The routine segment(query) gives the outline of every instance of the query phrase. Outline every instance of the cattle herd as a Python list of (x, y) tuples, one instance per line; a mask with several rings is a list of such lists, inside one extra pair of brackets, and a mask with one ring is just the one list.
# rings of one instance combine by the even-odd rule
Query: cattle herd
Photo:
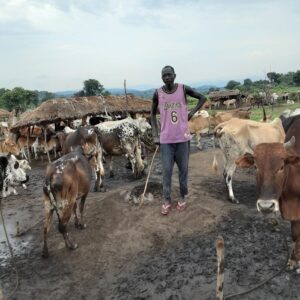
[[(84, 207), (87, 196), (92, 187), (93, 177), (95, 181), (93, 191), (105, 191), (104, 172), (104, 162), (108, 162), (110, 178), (114, 176), (112, 161), (113, 156), (124, 155), (134, 177), (140, 177), (146, 167), (145, 154), (151, 141), (151, 126), (147, 118), (140, 116), (135, 119), (128, 117), (124, 119), (74, 128), (66, 127), (60, 131), (56, 131), (54, 126), (48, 125), (44, 140), (42, 129), (37, 127), (31, 128), (31, 137), (27, 138), (27, 130), (20, 130), (15, 142), (8, 137), (0, 143), (0, 184), (3, 199), (12, 193), (17, 194), (16, 187), (22, 185), (25, 189), (28, 176), (25, 172), (31, 168), (29, 162), (33, 154), (35, 159), (48, 152), (55, 160), (49, 163), (46, 169), (43, 188), (45, 217), (44, 222), (44, 236), (43, 257), (49, 257), (47, 239), (53, 215), (57, 215), (59, 232), (63, 235), (66, 247), (70, 249), (76, 249), (77, 245), (70, 236), (67, 230), (67, 225), (73, 214), (76, 228), (82, 229), (86, 227), (84, 219)], [(232, 182), (236, 166), (244, 168), (254, 166), (256, 170), (256, 178), (258, 194), (257, 205), (258, 211), (266, 213), (279, 211), (283, 219), (291, 221), (291, 227), (293, 244), (289, 264), (293, 268), (299, 267), (299, 259), (298, 246), (300, 238), (300, 192), (298, 184), (300, 177), (300, 115), (285, 113), (271, 122), (258, 122), (250, 120), (250, 110), (236, 109), (224, 112), (220, 112), (211, 116), (205, 111), (199, 111), (189, 122), (190, 131), (196, 136), (197, 148), (202, 149), (200, 141), (201, 133), (213, 131), (214, 144), (218, 144), (224, 157), (224, 167), (223, 176), (227, 187), (229, 200), (236, 204), (240, 202), (235, 196), (233, 191)], [(213, 163), (213, 168), (219, 167), (215, 156)]]

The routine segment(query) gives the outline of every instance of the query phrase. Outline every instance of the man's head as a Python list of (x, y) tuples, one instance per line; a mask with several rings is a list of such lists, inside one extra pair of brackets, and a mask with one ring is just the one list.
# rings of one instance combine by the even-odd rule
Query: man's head
[(163, 82), (167, 85), (173, 84), (175, 80), (176, 76), (174, 68), (172, 66), (166, 65), (162, 70), (162, 78)]

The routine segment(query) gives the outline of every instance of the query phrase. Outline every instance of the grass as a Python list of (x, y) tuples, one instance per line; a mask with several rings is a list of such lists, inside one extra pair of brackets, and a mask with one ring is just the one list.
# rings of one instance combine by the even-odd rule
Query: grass
[[(287, 104), (280, 103), (280, 104), (273, 106), (265, 106), (265, 110), (267, 115), (271, 115), (271, 119), (273, 120), (275, 118), (280, 116), (284, 110), (289, 109), (293, 111), (297, 108), (300, 108), (300, 103), (291, 104), (287, 105)], [(260, 121), (263, 117), (263, 111), (261, 107), (259, 108), (252, 108), (251, 111), (251, 119), (255, 121)], [(189, 104), (188, 106), (189, 110), (193, 108), (196, 104), (198, 100), (196, 99), (191, 99), (193, 98), (189, 99)], [(211, 114), (214, 112), (218, 112), (225, 111), (227, 110), (209, 110), (207, 111)]]
[[(280, 116), (284, 110), (289, 109), (293, 111), (294, 110), (297, 108), (300, 108), (300, 103), (297, 103), (289, 105), (285, 104), (277, 105), (273, 107), (269, 106), (265, 106), (265, 110), (267, 115), (270, 115), (272, 120), (275, 118)], [(255, 121), (258, 121), (262, 119), (263, 117), (263, 113), (262, 108), (253, 108), (255, 109), (251, 109), (251, 119)]]

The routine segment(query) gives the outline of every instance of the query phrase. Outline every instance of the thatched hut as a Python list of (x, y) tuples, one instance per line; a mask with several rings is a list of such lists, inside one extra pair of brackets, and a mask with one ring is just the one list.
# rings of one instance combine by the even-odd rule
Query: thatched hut
[(4, 109), (1, 109), (0, 107), (0, 121), (7, 121), (11, 113), (8, 111)]
[(213, 101), (225, 100), (234, 98), (235, 99), (240, 99), (241, 95), (240, 91), (237, 89), (233, 90), (223, 90), (211, 92), (209, 93), (208, 97)]
[(108, 96), (104, 97), (100, 96), (80, 97), (65, 99), (66, 98), (52, 99), (44, 102), (37, 108), (29, 112), (23, 114), (18, 122), (12, 126), (10, 130), (13, 132), (17, 132), (21, 128), (37, 125), (42, 126), (46, 126), (47, 124), (56, 123), (63, 121), (69, 121), (83, 118), (87, 116), (92, 116), (104, 114), (109, 114), (111, 115), (129, 113), (129, 114), (140, 113), (150, 113), (151, 105), (151, 101), (140, 98), (130, 95), (127, 96), (127, 102), (125, 96)]

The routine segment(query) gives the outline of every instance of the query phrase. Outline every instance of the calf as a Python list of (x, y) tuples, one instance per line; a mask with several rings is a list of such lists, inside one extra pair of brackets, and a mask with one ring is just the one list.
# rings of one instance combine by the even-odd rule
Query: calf
[[(58, 217), (58, 228), (64, 239), (66, 247), (73, 250), (79, 246), (72, 241), (67, 231), (67, 225), (73, 212), (75, 216), (75, 224), (76, 228), (85, 229), (86, 225), (83, 221), (83, 214), (85, 201), (91, 187), (92, 177), (92, 169), (88, 160), (85, 156), (81, 146), (77, 146), (74, 151), (64, 156), (47, 166), (43, 189), (44, 195), (44, 208), (45, 212), (44, 229), (44, 236), (43, 257), (48, 257), (49, 255), (47, 241), (47, 237), (51, 226), (54, 209)], [(77, 199), (80, 199), (80, 204), (79, 208), (80, 216), (77, 216)]]

